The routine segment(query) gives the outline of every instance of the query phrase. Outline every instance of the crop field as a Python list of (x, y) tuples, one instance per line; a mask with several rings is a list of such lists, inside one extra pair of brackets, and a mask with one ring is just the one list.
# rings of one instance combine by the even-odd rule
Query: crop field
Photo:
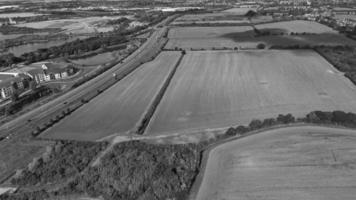
[(348, 200), (354, 200), (356, 195), (356, 159), (355, 152), (356, 132), (352, 130), (306, 126), (308, 127), (297, 127), (272, 130), (224, 143), (212, 149), (207, 157), (207, 161), (205, 171), (202, 177), (198, 191), (194, 191), (195, 200), (215, 200), (219, 199), (230, 200), (299, 200), (303, 199), (314, 200), (333, 200), (337, 199)]
[(254, 30), (249, 26), (227, 26), (225, 27), (184, 27), (174, 28), (170, 29), (168, 36), (168, 38), (173, 39), (189, 39), (210, 38), (216, 38), (221, 37), (226, 34), (233, 33), (240, 33)]
[[(189, 14), (182, 16), (178, 18), (173, 22), (172, 21), (171, 25), (182, 25), (195, 23), (196, 24), (239, 24), (243, 25), (245, 24), (249, 24), (250, 22), (247, 17), (227, 12), (221, 12), (217, 13), (197, 14)], [(251, 22), (254, 23), (268, 22), (273, 20), (274, 19), (270, 16), (258, 16), (251, 18)]]
[(295, 33), (304, 33), (302, 32), (311, 33), (321, 34), (324, 33), (336, 33), (338, 32), (329, 27), (316, 22), (310, 21), (298, 20), (294, 20), (296, 21), (291, 21), (279, 22), (264, 24), (256, 25), (256, 28), (260, 30), (263, 29), (277, 29), (286, 31), (288, 33), (294, 32)]
[(146, 131), (147, 135), (159, 135), (164, 134), (201, 132), (244, 124), (248, 124), (253, 119), (263, 119), (276, 116), (280, 114), (292, 113), (295, 117), (301, 117), (313, 110), (335, 110), (356, 111), (356, 90), (353, 84), (316, 52), (299, 50), (289, 51), (268, 50), (264, 51), (188, 51), (171, 82)]
[[(356, 45), (355, 41), (342, 35), (330, 31), (328, 27), (318, 24), (313, 28), (309, 29), (309, 27), (314, 25), (303, 21), (293, 21), (291, 22), (286, 22), (272, 23), (257, 25), (255, 26), (261, 31), (268, 31), (272, 33), (267, 36), (259, 36), (257, 37), (255, 32), (251, 26), (228, 26), (206, 27), (179, 27), (171, 28), (168, 35), (170, 39), (165, 48), (168, 49), (180, 48), (187, 49), (198, 49), (229, 48), (241, 47), (242, 48), (256, 48), (257, 44), (262, 43), (266, 44), (268, 46), (273, 46), (310, 45), (308, 46), (317, 45)], [(294, 29), (292, 24), (296, 24), (300, 24), (301, 29), (296, 28)], [(300, 33), (297, 35), (290, 35), (289, 33), (294, 31)], [(313, 34), (301, 34), (305, 31)], [(281, 33), (281, 32), (286, 34), (272, 34), (275, 33)], [(288, 23), (290, 27), (287, 26)]]
[(112, 30), (112, 27), (98, 27), (98, 25), (102, 24), (109, 20), (122, 18), (124, 16), (118, 16), (114, 17), (93, 17), (74, 19), (49, 20), (49, 21), (34, 22), (22, 24), (16, 26), (25, 27), (42, 29), (45, 28), (60, 28), (66, 32), (67, 33), (79, 34), (88, 33), (93, 33), (97, 31), (101, 32), (110, 31)]
[(219, 24), (223, 25), (227, 24), (228, 25), (240, 25), (242, 26), (247, 25), (250, 23), (247, 19), (244, 19), (240, 20), (221, 20), (217, 21), (213, 20), (195, 21), (180, 21), (172, 22), (171, 25), (180, 26), (189, 25), (193, 26), (192, 25), (200, 26), (198, 25), (212, 25), (210, 26), (221, 25)]
[(168, 75), (176, 64), (181, 54), (180, 52), (163, 52), (153, 61), (140, 66), (139, 68), (94, 99), (80, 108), (51, 129), (50, 129), (41, 136), (45, 138), (56, 139), (91, 140), (97, 140), (113, 134), (126, 134), (135, 127), (152, 100), (158, 92)]
[(210, 21), (229, 20), (242, 20), (246, 19), (246, 18), (242, 16), (238, 16), (233, 14), (220, 12), (218, 13), (214, 13), (196, 14), (190, 14), (184, 15), (180, 17), (175, 20), (177, 22), (184, 22), (201, 21)]
[(224, 10), (223, 13), (229, 13), (239, 15), (245, 15), (248, 11), (253, 10), (251, 11), (256, 11), (256, 8), (232, 8), (230, 9)]

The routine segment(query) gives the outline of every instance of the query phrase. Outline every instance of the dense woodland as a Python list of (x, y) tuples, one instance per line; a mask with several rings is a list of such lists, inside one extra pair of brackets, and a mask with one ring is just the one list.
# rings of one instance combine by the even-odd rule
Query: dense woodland
[(60, 31), (60, 29), (55, 29), (51, 28), (47, 29), (38, 29), (26, 27), (20, 27), (9, 25), (2, 25), (4, 26), (0, 26), (0, 33), (4, 35), (13, 34), (21, 34), (25, 33), (28, 34), (32, 33), (47, 32)]
[(57, 196), (62, 196), (74, 194), (86, 194), (93, 197), (101, 196), (109, 200), (133, 200), (140, 199), (142, 200), (151, 199), (149, 200), (174, 198), (183, 199), (187, 194), (199, 169), (200, 161), (200, 146), (195, 144), (179, 145), (157, 145), (136, 141), (117, 144), (112, 151), (101, 158), (101, 163), (94, 167), (90, 167), (80, 173), (103, 145), (99, 144), (94, 147), (93, 143), (83, 144), (79, 142), (75, 143), (61, 144), (58, 151), (58, 143), (48, 155), (48, 159), (35, 162), (38, 163), (20, 174), (18, 179), (13, 179), (12, 183), (24, 186), (37, 186), (70, 177), (74, 177), (67, 185), (54, 192), (49, 192), (44, 190), (20, 192), (16, 194), (8, 195), (3, 195), (0, 199), (4, 200), (29, 199), (34, 199), (39, 200)]
[[(243, 135), (252, 131), (279, 125), (285, 125), (297, 122), (340, 126), (356, 128), (356, 114), (339, 111), (328, 112), (324, 111), (312, 111), (306, 117), (297, 119), (290, 114), (280, 115), (275, 118), (270, 118), (263, 120), (252, 120), (248, 126), (233, 127), (227, 130), (225, 134), (218, 136), (215, 140), (203, 141), (197, 144), (168, 145), (160, 144), (153, 144), (137, 141), (124, 142), (115, 145), (111, 151), (101, 158), (100, 164), (93, 166), (88, 166), (97, 155), (108, 144), (104, 143), (80, 142), (59, 142), (37, 161), (32, 163), (28, 168), (17, 174), (12, 183), (22, 186), (26, 186), (33, 189), (20, 190), (16, 193), (1, 195), (0, 200), (23, 200), (34, 199), (39, 200), (78, 194), (87, 195), (93, 197), (102, 197), (107, 200), (147, 200), (186, 199), (196, 176), (199, 172), (202, 152), (210, 145), (219, 140), (238, 135)], [(66, 180), (65, 184), (57, 185), (56, 190), (49, 190), (37, 189), (49, 183), (58, 182)]]
[(23, 170), (17, 174), (15, 178), (12, 179), (12, 184), (22, 186), (39, 186), (51, 183), (60, 182), (77, 174), (84, 170), (93, 159), (98, 153), (106, 148), (107, 143), (103, 142), (99, 143), (91, 142), (80, 142), (70, 141), (68, 142), (64, 141), (62, 142), (58, 142), (53, 146), (48, 148), (46, 153), (40, 158), (32, 162), (29, 167)]

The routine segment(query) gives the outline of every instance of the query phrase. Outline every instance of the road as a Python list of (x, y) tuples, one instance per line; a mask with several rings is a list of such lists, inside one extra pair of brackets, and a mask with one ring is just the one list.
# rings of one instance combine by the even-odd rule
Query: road
[(58, 98), (51, 101), (5, 124), (0, 127), (0, 138), (8, 138), (6, 139), (0, 140), (0, 183), (8, 179), (16, 170), (25, 167), (34, 158), (42, 154), (45, 150), (47, 145), (53, 144), (49, 141), (32, 140), (31, 132), (39, 126), (43, 126), (43, 124), (47, 123), (56, 116), (69, 108), (76, 107), (81, 104), (81, 99), (89, 94), (93, 97), (93, 94), (98, 95), (98, 89), (102, 90), (115, 83), (120, 84), (120, 80), (118, 83), (113, 77), (113, 73), (117, 74), (117, 79), (119, 80), (141, 65), (143, 63), (151, 60), (165, 43), (167, 39), (162, 37), (164, 35), (167, 28), (160, 28), (160, 24), (164, 24), (166, 20), (152, 27), (154, 32), (141, 47), (125, 59), (124, 59), (122, 63), (114, 66), (107, 71)]
[[(166, 27), (158, 28), (159, 24), (154, 27), (156, 29), (149, 39), (137, 50), (125, 59), (124, 59), (122, 64), (118, 64), (108, 70), (107, 71), (65, 94), (52, 101), (33, 110), (5, 124), (0, 127), (0, 136), (5, 136), (10, 134), (14, 134), (18, 132), (23, 132), (20, 130), (27, 130), (27, 132), (31, 132), (27, 129), (32, 129), (42, 120), (48, 117), (52, 117), (54, 113), (55, 114), (60, 114), (61, 111), (67, 108), (70, 104), (74, 103), (91, 92), (96, 91), (103, 85), (109, 81), (114, 81), (113, 74), (116, 74), (118, 79), (122, 78), (132, 71), (142, 63), (146, 62), (154, 56), (155, 56), (156, 51), (162, 44), (162, 40), (166, 30)], [(31, 123), (28, 122), (31, 120)]]
[(201, 200), (248, 200), (252, 199), (257, 200), (334, 200), (338, 199), (347, 200), (354, 200), (356, 196), (356, 130), (312, 126), (299, 126), (270, 130), (227, 142), (214, 147), (205, 155), (205, 170), (198, 176), (197, 183), (194, 188), (190, 199)]

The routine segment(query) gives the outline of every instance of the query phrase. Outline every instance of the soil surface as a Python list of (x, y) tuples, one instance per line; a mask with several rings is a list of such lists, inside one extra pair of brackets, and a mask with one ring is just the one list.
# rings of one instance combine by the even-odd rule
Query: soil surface
[(193, 198), (197, 200), (279, 200), (334, 200), (338, 199), (347, 200), (354, 200), (356, 196), (356, 131), (352, 130), (307, 126), (303, 127), (284, 128), (272, 130), (225, 143), (212, 149), (207, 157), (206, 167), (199, 190)]

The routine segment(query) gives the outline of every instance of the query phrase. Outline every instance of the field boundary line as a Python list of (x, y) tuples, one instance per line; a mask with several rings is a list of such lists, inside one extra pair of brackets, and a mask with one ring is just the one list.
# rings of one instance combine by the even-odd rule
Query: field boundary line
[(143, 113), (141, 118), (131, 132), (132, 133), (140, 135), (143, 135), (151, 120), (151, 119), (155, 112), (163, 97), (166, 92), (169, 85), (170, 85), (171, 81), (175, 74), (184, 56), (184, 55), (183, 51), (179, 51), (181, 52), (181, 54), (175, 65), (163, 83), (161, 87), (158, 92), (150, 103), (145, 112)]

